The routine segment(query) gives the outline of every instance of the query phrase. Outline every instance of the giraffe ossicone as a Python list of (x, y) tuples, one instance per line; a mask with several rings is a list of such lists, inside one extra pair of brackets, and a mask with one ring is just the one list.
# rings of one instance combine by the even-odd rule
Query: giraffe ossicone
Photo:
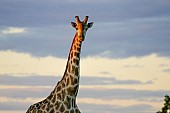
[(41, 101), (34, 104), (29, 107), (26, 113), (81, 113), (76, 103), (76, 99), (79, 88), (79, 81), (80, 73), (79, 75), (80, 65), (80, 57), (82, 41), (84, 41), (86, 33), (87, 30), (92, 27), (93, 23), (93, 22), (87, 24), (88, 18), (88, 16), (87, 16), (83, 19), (85, 20), (81, 22), (78, 16), (76, 16), (76, 23), (72, 22), (71, 23), (72, 26), (76, 29), (76, 33), (74, 39), (73, 39), (69, 54), (66, 67), (64, 74), (62, 78), (57, 84), (54, 89), (48, 97)]

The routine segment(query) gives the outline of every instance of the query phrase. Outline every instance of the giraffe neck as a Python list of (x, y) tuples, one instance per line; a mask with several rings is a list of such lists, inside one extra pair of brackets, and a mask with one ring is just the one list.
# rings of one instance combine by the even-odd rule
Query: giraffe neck
[[(80, 66), (79, 65), (80, 61), (80, 57), (81, 49), (82, 40), (80, 40), (80, 39), (77, 34), (77, 32), (73, 40), (69, 55), (67, 63), (67, 67), (66, 68), (65, 73), (76, 76), (79, 76), (79, 70)], [(77, 70), (78, 68), (78, 72)]]
[(70, 51), (68, 58), (68, 59), (65, 72), (63, 77), (61, 81), (59, 82), (64, 82), (64, 86), (66, 89), (68, 93), (68, 95), (69, 93), (71, 97), (72, 96), (76, 97), (78, 92), (79, 84), (79, 76), (80, 64), (79, 66), (80, 62), (80, 58), (81, 48), (82, 40), (79, 38), (77, 32), (75, 36), (76, 37), (74, 37)]

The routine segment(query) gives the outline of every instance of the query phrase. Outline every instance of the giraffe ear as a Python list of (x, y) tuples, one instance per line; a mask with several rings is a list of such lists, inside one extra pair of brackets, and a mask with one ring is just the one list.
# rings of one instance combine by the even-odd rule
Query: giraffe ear
[(87, 27), (90, 28), (93, 26), (93, 22), (91, 22), (87, 24)]
[(77, 24), (73, 22), (71, 22), (72, 27), (76, 28)]

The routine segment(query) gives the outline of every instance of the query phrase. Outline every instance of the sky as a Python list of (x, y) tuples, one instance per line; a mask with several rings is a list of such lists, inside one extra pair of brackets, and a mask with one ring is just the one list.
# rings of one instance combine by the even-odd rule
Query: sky
[(78, 106), (82, 113), (142, 113), (154, 113), (161, 109), (163, 105), (163, 101), (165, 94), (170, 95), (170, 45), (170, 1), (168, 0), (64, 0), (60, 1), (54, 0), (0, 0), (0, 113), (22, 113), (26, 112), (29, 106), (47, 97), (64, 74), (69, 50), (76, 31), (71, 26), (70, 22), (75, 22), (75, 16), (78, 15), (82, 21), (87, 14), (89, 17), (89, 22), (94, 22), (94, 26), (87, 31), (86, 38), (82, 45), (80, 71), (80, 87), (77, 99)]

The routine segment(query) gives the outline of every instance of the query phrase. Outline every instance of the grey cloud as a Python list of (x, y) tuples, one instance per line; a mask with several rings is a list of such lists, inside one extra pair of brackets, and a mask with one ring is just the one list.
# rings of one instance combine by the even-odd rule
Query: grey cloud
[[(62, 2), (51, 0), (53, 1), (46, 1), (42, 0), (42, 1), (39, 0), (35, 1), (31, 0), (27, 1), (13, 1), (8, 0), (4, 1), (1, 1), (1, 8), (2, 8), (0, 12), (1, 13), (3, 18), (1, 19), (0, 23), (3, 23), (0, 25), (9, 26), (31, 27), (49, 25), (53, 25), (53, 23), (57, 23), (58, 24), (65, 21), (63, 17), (66, 16), (67, 18), (70, 16), (63, 15), (62, 11), (66, 11), (67, 7)], [(69, 6), (68, 3), (67, 5)]]
[[(148, 55), (153, 53), (157, 53), (159, 55), (165, 56), (169, 56), (169, 51), (170, 49), (168, 45), (170, 41), (169, 35), (170, 35), (168, 31), (170, 28), (169, 24), (166, 24), (170, 22), (168, 19), (160, 18), (150, 18), (148, 19), (141, 19), (126, 21), (118, 23), (106, 23), (107, 25), (103, 24), (97, 25), (96, 23), (96, 28), (94, 28), (96, 33), (93, 33), (94, 31), (89, 32), (90, 37), (96, 37), (94, 38), (87, 38), (88, 43), (90, 43), (88, 47), (85, 47), (84, 51), (82, 52), (89, 52), (91, 55), (96, 55), (106, 51), (110, 52), (107, 57), (118, 57), (143, 56)], [(90, 44), (94, 46), (96, 48), (90, 48)], [(102, 34), (96, 36), (96, 35), (100, 33)], [(90, 53), (91, 50), (93, 52)], [(93, 41), (88, 41), (91, 40)]]
[[(67, 57), (68, 55), (69, 49), (71, 45), (72, 38), (74, 35), (74, 33), (68, 31), (71, 31), (71, 27), (69, 26), (64, 26), (62, 25), (57, 27), (52, 27), (37, 29), (38, 28), (27, 29), (27, 33), (23, 34), (4, 35), (0, 35), (0, 50), (3, 51), (10, 50), (18, 52), (28, 53), (32, 55), (32, 56), (41, 57), (46, 56), (50, 56)], [(72, 34), (73, 36), (70, 35)], [(74, 30), (73, 28), (72, 30)]]
[(117, 1), (99, 1), (101, 2), (96, 1), (92, 2), (90, 1), (86, 2), (78, 1), (69, 1), (65, 0), (61, 1), (57, 1), (53, 0), (49, 1), (41, 0), (33, 1), (35, 0), (23, 1), (18, 1), (4, 0), (6, 1), (1, 1), (1, 8), (0, 12), (2, 17), (3, 17), (0, 22), (1, 25), (23, 26), (37, 26), (52, 25), (62, 23), (69, 21), (65, 19), (72, 17), (78, 14), (82, 16), (89, 14), (87, 15), (93, 16), (95, 21), (97, 22), (106, 21), (117, 21), (129, 19), (134, 18), (141, 18), (150, 17), (165, 16), (169, 15), (169, 1), (156, 1), (152, 0), (148, 1), (147, 0), (139, 1), (131, 0), (125, 1), (121, 0)]
[(145, 66), (136, 64), (134, 65), (125, 65), (122, 67), (126, 68), (130, 68), (132, 67), (135, 68), (143, 68)]
[(84, 85), (115, 85), (113, 84), (118, 85), (132, 85), (136, 84), (134, 85), (143, 84), (153, 84), (153, 82), (151, 81), (143, 82), (136, 80), (119, 80), (113, 77), (107, 77), (109, 78), (103, 77), (81, 77), (81, 83)]
[[(20, 110), (24, 110), (26, 113), (26, 111), (28, 108), (30, 104), (31, 103), (23, 102), (0, 102), (0, 110), (3, 110), (1, 111), (5, 110), (12, 111), (18, 110), (16, 111)], [(6, 111), (4, 111), (4, 112), (5, 112)]]
[(112, 73), (105, 71), (103, 71), (98, 73), (105, 75), (111, 74)]
[[(0, 85), (5, 85), (24, 86), (28, 86), (30, 87), (20, 88), (0, 89), (0, 96), (7, 97), (17, 98), (36, 97), (45, 97), (50, 94), (50, 93), (58, 82), (55, 82), (59, 80), (58, 77), (50, 76), (44, 76), (38, 77), (40, 76), (23, 77), (19, 77), (3, 76), (1, 74), (0, 79)], [(170, 91), (166, 90), (158, 90), (154, 91), (150, 90), (143, 90), (123, 89), (109, 89), (105, 88), (97, 89), (98, 90), (93, 89), (83, 88), (84, 89), (80, 89), (79, 94), (78, 94), (80, 98), (93, 98), (110, 99), (114, 99), (112, 98), (119, 99), (138, 99), (136, 100), (147, 98), (160, 98), (164, 96), (166, 94), (170, 94)], [(105, 81), (103, 84), (103, 81), (109, 80), (106, 78), (84, 77), (81, 77), (80, 84), (83, 85), (105, 85)], [(110, 78), (109, 77), (110, 81), (115, 81), (118, 83), (111, 83), (112, 85), (117, 84), (121, 85), (122, 84), (127, 84), (125, 85), (134, 84), (149, 84), (147, 83), (142, 83), (138, 81), (130, 81), (132, 80), (122, 81), (117, 80), (114, 78)], [(40, 87), (35, 87), (37, 86), (42, 86)]]
[(7, 75), (1, 75), (0, 78), (0, 84), (3, 85), (23, 85), (28, 86), (26, 85), (31, 86), (55, 86), (53, 85), (57, 84), (57, 80), (58, 82), (61, 77), (57, 76), (33, 76), (19, 77)]
[(165, 72), (170, 73), (170, 69), (167, 69), (163, 70), (163, 72)]
[(109, 99), (128, 99), (141, 100), (145, 99), (145, 102), (147, 98), (148, 100), (149, 101), (160, 101), (160, 98), (164, 97), (166, 94), (170, 94), (170, 91), (168, 90), (154, 90), (156, 91), (148, 90), (142, 90), (126, 89), (102, 89), (102, 87), (100, 91), (100, 89), (80, 89), (79, 93), (79, 97), (92, 98)]
[[(142, 56), (149, 55), (153, 53), (157, 53), (158, 55), (165, 56), (170, 56), (169, 50), (170, 50), (169, 44), (170, 40), (169, 35), (170, 35), (169, 31), (170, 27), (169, 24), (170, 20), (158, 19), (154, 19), (152, 18), (148, 20), (135, 20), (135, 22), (131, 21), (126, 21), (119, 23), (109, 23), (103, 24), (95, 23), (92, 29), (89, 29), (89, 32), (87, 34), (86, 39), (83, 43), (81, 57), (92, 56), (98, 56), (120, 58), (128, 57), (133, 56)], [(22, 52), (27, 53), (37, 57), (48, 56), (67, 57), (71, 44), (73, 38), (75, 33), (74, 29), (70, 25), (69, 21), (68, 25), (64, 25), (52, 27), (42, 28), (40, 29), (36, 28), (32, 29), (30, 28), (27, 33), (20, 35), (21, 34), (13, 35), (0, 35), (0, 51), (10, 50), (18, 52)]]
[[(0, 97), (19, 99), (32, 98), (46, 98), (50, 93), (56, 85), (56, 81), (57, 81), (62, 77), (48, 76), (38, 76), (20, 77), (16, 77), (7, 75), (3, 76), (1, 74), (0, 79), (0, 85), (8, 85), (21, 86), (28, 86), (30, 87), (20, 88), (6, 88), (0, 89)], [(111, 88), (113, 89), (103, 88), (80, 88), (79, 91), (78, 95), (78, 99), (81, 98), (85, 98), (102, 99), (106, 100), (115, 99), (135, 100), (142, 101), (155, 102), (162, 101), (162, 99), (166, 94), (170, 94), (170, 90), (145, 90), (123, 89), (117, 89)], [(79, 103), (79, 106), (82, 111), (82, 112), (95, 113), (105, 113), (103, 112), (111, 113), (114, 111), (117, 113), (121, 113), (127, 111), (127, 113), (150, 113), (150, 111), (154, 111), (152, 107), (148, 105), (139, 105), (124, 107), (119, 106), (103, 105), (91, 104)], [(123, 81), (126, 84), (131, 84), (131, 80), (120, 81), (114, 78), (108, 78), (110, 79), (105, 78), (85, 77), (81, 77), (81, 82), (80, 80), (81, 85), (85, 85), (88, 83), (92, 85), (95, 84), (104, 85), (102, 81), (115, 81), (119, 82), (115, 84), (124, 84)], [(0, 102), (0, 109), (3, 110), (26, 110), (32, 103), (26, 102), (18, 102), (12, 101), (14, 102)], [(137, 84), (146, 84), (139, 81), (132, 81), (132, 83)], [(48, 86), (50, 87), (45, 87)]]
[(169, 67), (169, 65), (167, 64), (160, 64), (159, 67)]
[(85, 15), (89, 15), (90, 17), (89, 21), (95, 21), (93, 28), (88, 31), (86, 40), (84, 41), (83, 48), (82, 57), (91, 56), (99, 56), (104, 54), (101, 53), (110, 53), (103, 56), (106, 57), (110, 57), (121, 58), (133, 56), (141, 56), (148, 55), (154, 53), (164, 56), (170, 56), (170, 48), (169, 44), (170, 40), (170, 33), (169, 31), (170, 27), (168, 23), (170, 22), (170, 12), (169, 1), (159, 1), (151, 0), (148, 2), (147, 0), (137, 1), (133, 0), (121, 1), (123, 0), (115, 1), (106, 1), (94, 2), (67, 1), (68, 0), (61, 1), (57, 1), (53, 0), (49, 1), (41, 1), (39, 0), (35, 1), (31, 0), (27, 1), (15, 1), (7, 0), (5, 1), (1, 1), (0, 6), (1, 7), (0, 12), (1, 18), (0, 20), (1, 30), (9, 26), (24, 27), (28, 29), (28, 31), (26, 34), (18, 35), (4, 35), (0, 34), (0, 51), (10, 50), (18, 52), (22, 52), (31, 54), (31, 55), (40, 57), (43, 56), (50, 56), (67, 57), (73, 36), (74, 37), (74, 32), (70, 25), (70, 21), (75, 21), (74, 16), (79, 14), (82, 19)]
[[(24, 77), (18, 77), (7, 75), (1, 75), (0, 78), (0, 84), (3, 85), (26, 85), (33, 86), (35, 85), (39, 86), (37, 85), (44, 86), (54, 86), (61, 78), (61, 76), (36, 76), (36, 75)], [(153, 82), (151, 81), (142, 82), (137, 80), (119, 80), (113, 77), (97, 77), (89, 76), (91, 77), (81, 76), (80, 83), (81, 81), (81, 85), (135, 85), (133, 84), (138, 85), (144, 84), (142, 85), (149, 84), (153, 84)]]
[(33, 87), (27, 88), (28, 87), (24, 88), (16, 88), (4, 89), (0, 89), (0, 96), (3, 97), (18, 98), (23, 99), (28, 97), (39, 98), (43, 98), (48, 96), (53, 89), (54, 88), (43, 88), (45, 87), (40, 88), (32, 86)]
[(130, 113), (149, 113), (154, 112), (154, 108), (152, 106), (143, 104), (139, 105), (135, 105), (126, 107), (119, 106), (103, 105), (87, 104), (81, 104), (80, 102), (79, 107), (81, 110), (82, 108), (82, 112), (87, 113), (114, 113), (112, 112), (117, 113), (125, 113), (123, 112)]
[[(107, 105), (103, 105), (91, 104), (79, 103), (78, 106), (81, 111), (81, 112), (86, 113), (113, 113), (114, 110), (114, 113), (124, 113), (122, 112), (131, 113), (147, 113), (154, 112), (154, 108), (152, 106), (143, 104), (139, 105), (135, 105), (126, 107), (118, 106)], [(17, 110), (25, 111), (27, 110), (31, 103), (23, 102), (0, 102), (0, 109), (2, 110), (19, 111)]]

